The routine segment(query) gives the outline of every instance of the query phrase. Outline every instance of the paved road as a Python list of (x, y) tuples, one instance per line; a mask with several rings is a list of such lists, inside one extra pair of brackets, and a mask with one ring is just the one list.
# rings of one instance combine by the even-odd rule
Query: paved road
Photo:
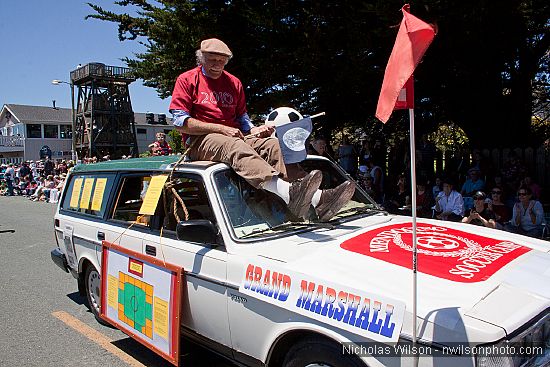
[[(117, 330), (98, 324), (85, 305), (85, 299), (78, 294), (76, 280), (56, 266), (50, 259), (50, 252), (55, 246), (53, 227), (54, 204), (30, 201), (21, 197), (2, 197), (0, 202), (0, 366), (38, 366), (42, 367), (77, 366), (143, 367), (168, 366), (167, 362)], [(231, 366), (227, 362), (195, 345), (183, 340), (181, 348), (181, 365), (194, 367)], [(15, 230), (15, 233), (1, 233), (7, 230)]]

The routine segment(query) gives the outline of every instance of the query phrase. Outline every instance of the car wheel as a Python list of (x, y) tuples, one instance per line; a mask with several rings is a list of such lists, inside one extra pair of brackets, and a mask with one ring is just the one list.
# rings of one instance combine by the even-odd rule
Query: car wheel
[(90, 264), (86, 269), (85, 276), (85, 285), (86, 295), (88, 303), (89, 308), (97, 319), (99, 319), (100, 309), (101, 295), (100, 291), (101, 283), (100, 274), (94, 266)]
[(343, 354), (341, 345), (335, 342), (323, 338), (315, 337), (305, 339), (301, 340), (292, 346), (287, 353), (283, 362), (283, 367), (366, 367), (355, 355)]

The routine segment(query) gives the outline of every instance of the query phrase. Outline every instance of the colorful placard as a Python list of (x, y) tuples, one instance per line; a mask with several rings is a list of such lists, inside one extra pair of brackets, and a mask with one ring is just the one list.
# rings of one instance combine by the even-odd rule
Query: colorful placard
[(167, 264), (153, 257), (141, 254), (124, 248), (120, 246), (103, 241), (101, 279), (101, 298), (100, 317), (158, 354), (173, 364), (178, 366), (181, 311), (182, 283), (183, 269), (171, 264)]
[(97, 211), (101, 211), (101, 206), (103, 202), (103, 199), (107, 182), (107, 178), (98, 178), (95, 185), (94, 192), (92, 199), (91, 210)]
[(243, 279), (239, 288), (240, 292), (260, 300), (350, 332), (382, 343), (397, 342), (403, 324), (405, 309), (405, 303), (401, 301), (325, 280), (292, 271), (255, 260), (248, 263), (243, 269)]
[(83, 180), (83, 178), (75, 178), (73, 186), (70, 201), (70, 207), (74, 208), (78, 208), (79, 206), (79, 202), (80, 196)]
[(149, 184), (139, 212), (139, 214), (144, 215), (154, 215), (158, 204), (159, 199), (168, 176), (164, 175), (159, 175), (157, 176), (153, 176)]

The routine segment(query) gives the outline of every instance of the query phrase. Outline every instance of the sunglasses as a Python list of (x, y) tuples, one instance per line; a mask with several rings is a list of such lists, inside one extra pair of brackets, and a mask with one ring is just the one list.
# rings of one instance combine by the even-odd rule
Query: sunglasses
[(501, 191), (492, 191), (491, 194), (495, 194), (500, 195), (501, 193)]
[(527, 196), (528, 194), (524, 192), (516, 194), (519, 196)]

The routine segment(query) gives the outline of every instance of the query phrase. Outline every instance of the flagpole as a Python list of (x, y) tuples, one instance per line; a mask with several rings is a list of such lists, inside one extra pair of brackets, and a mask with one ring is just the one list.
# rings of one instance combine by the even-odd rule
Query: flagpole
[(412, 266), (413, 276), (413, 299), (412, 312), (413, 310), (412, 331), (413, 345), (416, 345), (417, 339), (417, 228), (416, 217), (417, 219), (416, 186), (415, 153), (416, 153), (415, 144), (414, 115), (414, 108), (409, 108), (410, 132), (410, 155), (411, 177), (411, 184), (412, 188), (411, 193), (412, 221), (412, 230), (413, 252)]

